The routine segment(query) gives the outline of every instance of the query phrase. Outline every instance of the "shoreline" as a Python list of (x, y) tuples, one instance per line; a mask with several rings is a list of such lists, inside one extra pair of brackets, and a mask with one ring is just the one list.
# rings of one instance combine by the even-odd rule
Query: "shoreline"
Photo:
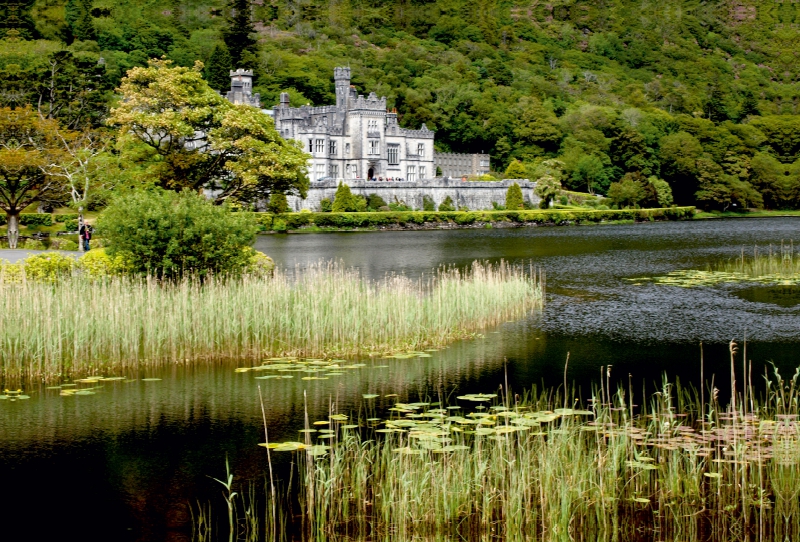
[(260, 234), (286, 233), (318, 233), (356, 231), (400, 231), (482, 229), (498, 228), (503, 229), (537, 226), (560, 226), (608, 223), (623, 223), (689, 220), (694, 219), (695, 207), (671, 207), (673, 208), (606, 210), (577, 209), (522, 210), (518, 211), (459, 211), (449, 212), (415, 211), (332, 213), (301, 212), (280, 214), (262, 213), (251, 213), (260, 228)]

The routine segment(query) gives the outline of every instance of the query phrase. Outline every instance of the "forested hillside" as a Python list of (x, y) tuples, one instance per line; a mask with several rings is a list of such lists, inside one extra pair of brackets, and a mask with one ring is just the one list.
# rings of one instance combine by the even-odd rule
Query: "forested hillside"
[(282, 91), (290, 92), (292, 105), (333, 103), (332, 67), (349, 64), (357, 90), (385, 95), (406, 127), (426, 125), (437, 132), (437, 147), (442, 151), (492, 153), (494, 169), (502, 171), (516, 159), (535, 177), (543, 160), (558, 158), (562, 185), (573, 190), (607, 192), (611, 184), (643, 202), (655, 179), (669, 182), (676, 202), (715, 209), (753, 207), (800, 207), (800, 96), (797, 41), (800, 36), (800, 8), (793, 2), (666, 0), (552, 0), (195, 0), (29, 0), (3, 5), (0, 56), (3, 106), (29, 103), (74, 128), (100, 126), (124, 72), (162, 55), (179, 65), (191, 66), (198, 59), (205, 64), (205, 76), (216, 90), (228, 87), (227, 69), (238, 67), (254, 69), (263, 105), (270, 106)]

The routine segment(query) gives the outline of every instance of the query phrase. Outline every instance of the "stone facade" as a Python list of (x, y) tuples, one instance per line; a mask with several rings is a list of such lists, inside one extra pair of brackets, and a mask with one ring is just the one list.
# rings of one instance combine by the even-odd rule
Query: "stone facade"
[[(526, 180), (507, 180), (495, 182), (468, 182), (452, 179), (435, 178), (421, 182), (388, 182), (357, 180), (347, 181), (352, 193), (366, 197), (370, 194), (377, 194), (388, 203), (401, 202), (415, 209), (423, 209), (423, 196), (428, 196), (432, 198), (437, 208), (449, 195), (456, 207), (466, 207), (471, 210), (493, 209), (492, 203), (504, 204), (508, 187), (516, 181), (521, 187), (524, 199), (534, 205), (538, 205), (540, 198), (533, 193), (536, 183)], [(311, 184), (306, 200), (291, 195), (287, 198), (292, 211), (299, 211), (305, 209), (319, 212), (322, 199), (326, 198), (332, 201), (339, 184), (334, 179)]]
[(441, 169), (441, 175), (445, 177), (456, 178), (484, 175), (490, 173), (490, 155), (486, 154), (437, 153), (434, 156), (435, 167)]
[(288, 94), (282, 93), (272, 112), (276, 128), (283, 138), (298, 140), (312, 156), (309, 165), (309, 178), (314, 183), (326, 178), (351, 180), (375, 178), (403, 179), (413, 181), (430, 178), (435, 175), (433, 156), (434, 133), (423, 124), (420, 130), (405, 129), (398, 125), (397, 113), (386, 111), (386, 97), (378, 98), (374, 92), (367, 96), (359, 95), (350, 84), (350, 68), (341, 67), (334, 70), (336, 105), (316, 107), (290, 107)]
[(258, 93), (252, 94), (252, 88), (253, 70), (248, 70), (238, 69), (235, 71), (230, 71), (231, 83), (231, 89), (225, 96), (227, 100), (236, 105), (245, 105), (260, 108), (260, 96)]

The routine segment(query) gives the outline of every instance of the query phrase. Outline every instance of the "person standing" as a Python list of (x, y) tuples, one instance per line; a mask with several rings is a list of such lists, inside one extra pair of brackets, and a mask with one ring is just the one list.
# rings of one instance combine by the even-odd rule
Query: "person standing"
[(79, 231), (79, 236), (85, 251), (88, 252), (90, 249), (90, 244), (92, 228), (88, 223), (84, 221)]

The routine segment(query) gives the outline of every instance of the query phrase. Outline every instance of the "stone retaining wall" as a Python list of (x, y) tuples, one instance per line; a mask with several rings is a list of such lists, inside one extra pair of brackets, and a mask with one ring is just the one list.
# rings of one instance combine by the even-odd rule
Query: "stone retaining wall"
[[(352, 193), (366, 197), (370, 194), (377, 194), (388, 203), (401, 202), (415, 209), (423, 209), (423, 196), (427, 195), (432, 198), (437, 208), (449, 195), (457, 209), (464, 206), (470, 210), (493, 209), (492, 202), (504, 205), (508, 187), (515, 182), (520, 185), (524, 199), (537, 207), (541, 199), (533, 193), (536, 183), (528, 180), (506, 180), (494, 182), (470, 182), (453, 179), (439, 178), (416, 182), (349, 180), (345, 183), (350, 186)], [(319, 212), (321, 199), (327, 198), (333, 201), (338, 185), (337, 181), (312, 182), (306, 200), (289, 195), (288, 202), (291, 209), (296, 212), (305, 209)]]

